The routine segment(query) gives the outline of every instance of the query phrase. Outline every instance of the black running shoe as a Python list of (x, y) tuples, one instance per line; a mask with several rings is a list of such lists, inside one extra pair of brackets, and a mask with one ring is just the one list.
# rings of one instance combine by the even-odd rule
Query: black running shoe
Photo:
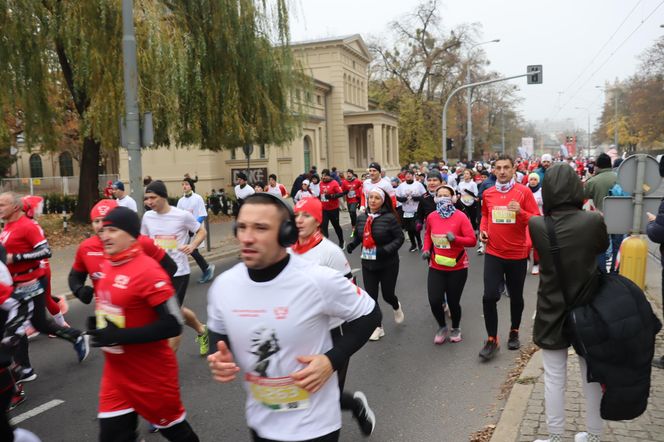
[(500, 346), (495, 338), (489, 337), (485, 343), (482, 349), (479, 354), (479, 357), (486, 361), (493, 359), (493, 358), (499, 350)]
[(354, 393), (353, 397), (357, 405), (357, 412), (353, 412), (354, 416), (357, 420), (361, 431), (365, 436), (371, 435), (375, 427), (376, 422), (375, 415), (369, 405), (365, 393), (358, 391)]
[(509, 334), (508, 347), (509, 350), (518, 350), (521, 346), (519, 338), (519, 331), (517, 330), (511, 330)]
[(418, 251), (418, 250), (417, 246), (413, 245), (412, 245), (409, 250), (410, 253), (414, 252)]
[(18, 384), (33, 381), (37, 378), (37, 375), (32, 368), (27, 371), (22, 370), (22, 369), (15, 373), (15, 383)]

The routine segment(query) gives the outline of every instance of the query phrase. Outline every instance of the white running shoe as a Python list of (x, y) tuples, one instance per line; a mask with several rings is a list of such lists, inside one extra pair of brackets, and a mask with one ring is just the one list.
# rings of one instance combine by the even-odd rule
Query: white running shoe
[(477, 249), (477, 254), (479, 255), (483, 255), (485, 251), (485, 247), (484, 243), (480, 243), (479, 247)]
[(600, 440), (600, 436), (595, 434), (584, 432), (580, 432), (575, 435), (574, 442), (601, 442)]
[(377, 327), (372, 334), (369, 339), (369, 340), (373, 341), (377, 341), (382, 337), (386, 334), (385, 333), (383, 327)]
[(399, 304), (399, 308), (396, 310), (394, 310), (394, 319), (397, 325), (403, 323), (405, 316), (400, 303)]
[(561, 435), (555, 434), (551, 434), (548, 439), (538, 439), (533, 442), (563, 442), (563, 436)]
[(539, 266), (540, 265), (536, 264), (534, 265), (533, 265), (531, 273), (533, 275), (539, 275)]

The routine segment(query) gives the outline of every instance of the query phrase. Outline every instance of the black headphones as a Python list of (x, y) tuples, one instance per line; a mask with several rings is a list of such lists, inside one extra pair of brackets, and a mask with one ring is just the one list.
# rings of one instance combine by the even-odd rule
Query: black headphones
[[(284, 201), (279, 197), (265, 192), (257, 193), (250, 195), (244, 199), (244, 204), (253, 198), (268, 198), (276, 202), (287, 210), (289, 215), (288, 219), (282, 222), (279, 228), (278, 239), (279, 245), (283, 247), (289, 247), (296, 243), (298, 239), (298, 231), (295, 222), (295, 216), (292, 208)], [(233, 233), (237, 238), (237, 228), (236, 221), (233, 222)]]

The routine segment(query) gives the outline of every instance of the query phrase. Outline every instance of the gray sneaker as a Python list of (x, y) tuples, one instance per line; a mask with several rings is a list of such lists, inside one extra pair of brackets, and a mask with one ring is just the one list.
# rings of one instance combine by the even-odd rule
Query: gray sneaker
[(449, 341), (453, 343), (457, 343), (463, 341), (462, 336), (460, 328), (453, 328), (451, 331), (449, 338)]
[(447, 338), (449, 334), (448, 328), (446, 327), (440, 327), (436, 333), (434, 337), (434, 344), (439, 345), (445, 344), (444, 343)]

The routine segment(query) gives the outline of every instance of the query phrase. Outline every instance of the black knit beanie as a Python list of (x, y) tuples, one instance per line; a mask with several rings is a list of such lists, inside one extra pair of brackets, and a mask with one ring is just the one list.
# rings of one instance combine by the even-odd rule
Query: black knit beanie
[(132, 210), (126, 207), (120, 207), (122, 206), (113, 209), (103, 218), (103, 227), (114, 227), (124, 231), (131, 235), (132, 237), (137, 238), (140, 233), (141, 223), (136, 213)]
[(152, 181), (152, 182), (146, 186), (145, 193), (153, 193), (164, 198), (168, 198), (167, 189), (163, 181), (160, 180)]
[(612, 164), (611, 158), (608, 154), (604, 153), (603, 153), (598, 156), (598, 157), (595, 164), (597, 168), (604, 169), (610, 169)]

